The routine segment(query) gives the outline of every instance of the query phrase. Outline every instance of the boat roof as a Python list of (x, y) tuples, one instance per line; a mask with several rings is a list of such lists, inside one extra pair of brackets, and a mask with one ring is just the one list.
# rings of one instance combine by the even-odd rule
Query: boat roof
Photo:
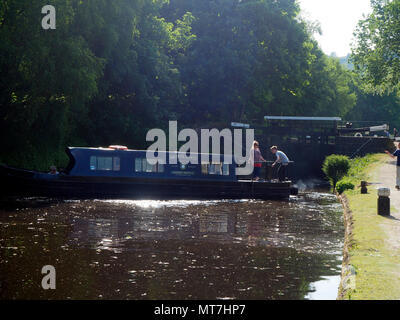
[(277, 120), (296, 121), (342, 121), (342, 118), (338, 117), (305, 117), (285, 116), (265, 116), (264, 119), (267, 120)]
[[(71, 151), (76, 150), (82, 150), (103, 151), (110, 151), (129, 152), (146, 152), (150, 150), (132, 149), (117, 149), (106, 147), (68, 147), (67, 149)], [(198, 155), (219, 156), (224, 156), (223, 154), (207, 153), (193, 153), (191, 154)], [(185, 152), (173, 151), (158, 151), (158, 150), (154, 152), (163, 153), (171, 153), (182, 154), (186, 154)], [(225, 155), (228, 157), (233, 157), (233, 155)]]

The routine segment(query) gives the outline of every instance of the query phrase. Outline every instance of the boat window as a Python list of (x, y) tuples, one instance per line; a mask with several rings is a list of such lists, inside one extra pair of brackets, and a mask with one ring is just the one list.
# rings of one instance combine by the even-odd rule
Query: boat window
[(97, 157), (97, 170), (108, 171), (112, 170), (112, 157)]
[(222, 175), (222, 164), (220, 163), (214, 164), (215, 168), (214, 168), (216, 176), (217, 175)]
[(95, 156), (91, 156), (90, 159), (90, 170), (96, 170), (97, 166), (97, 160)]
[(147, 170), (147, 160), (144, 158), (140, 159), (142, 160), (142, 172), (146, 172)]
[(222, 171), (223, 169), (223, 175), (225, 176), (229, 176), (229, 164), (223, 164)]
[(135, 172), (142, 172), (142, 159), (140, 158), (136, 158), (135, 161)]
[(215, 170), (215, 166), (213, 164), (209, 164), (208, 167), (208, 174), (213, 175), (214, 175)]
[(211, 175), (222, 175), (222, 169), (221, 171), (222, 165), (219, 163), (212, 163), (214, 164), (210, 164), (209, 167), (208, 173)]
[(202, 174), (205, 175), (229, 175), (229, 165), (227, 165), (219, 163), (213, 163), (211, 164), (202, 164), (201, 166)]
[(116, 171), (120, 171), (120, 158), (118, 157), (113, 157), (113, 170)]
[(157, 173), (161, 173), (164, 172), (164, 165), (162, 164), (158, 164), (152, 165), (149, 163), (148, 162), (146, 158), (136, 158), (135, 161), (135, 172)]
[(146, 158), (143, 158), (142, 161), (142, 171), (145, 172), (149, 173), (153, 172), (153, 167), (152, 165), (148, 163)]
[(95, 171), (95, 170), (104, 171), (120, 171), (120, 158), (118, 157), (101, 157), (91, 156), (90, 159), (90, 170)]

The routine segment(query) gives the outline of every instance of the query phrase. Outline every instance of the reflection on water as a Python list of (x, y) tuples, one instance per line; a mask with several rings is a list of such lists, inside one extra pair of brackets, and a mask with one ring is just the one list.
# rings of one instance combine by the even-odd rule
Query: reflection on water
[[(341, 209), (331, 194), (309, 193), (292, 199), (288, 202), (241, 201), (67, 201), (59, 203), (46, 201), (24, 202), (0, 210), (0, 298), (93, 299), (335, 299), (339, 280), (343, 233)], [(45, 265), (54, 265), (57, 271), (57, 289), (51, 292), (40, 289), (41, 269)]]
[(332, 300), (336, 299), (337, 295), (337, 292), (333, 289), (338, 287), (340, 283), (341, 277), (340, 275), (337, 276), (325, 277), (321, 280), (312, 284), (311, 283), (310, 289), (312, 290), (306, 297), (306, 299), (313, 300)]

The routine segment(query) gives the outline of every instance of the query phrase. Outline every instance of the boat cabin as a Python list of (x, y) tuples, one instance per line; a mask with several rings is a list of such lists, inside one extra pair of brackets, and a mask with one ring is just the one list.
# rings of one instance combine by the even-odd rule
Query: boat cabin
[[(235, 164), (223, 164), (223, 155), (219, 155), (221, 161), (217, 162), (212, 162), (212, 154), (209, 155), (210, 159), (210, 163), (201, 163), (201, 154), (196, 154), (199, 164), (192, 164), (184, 165), (179, 163), (177, 164), (157, 164), (153, 165), (148, 162), (146, 156), (147, 151), (131, 150), (121, 146), (111, 146), (108, 148), (77, 148), (75, 147), (67, 148), (67, 153), (70, 159), (70, 162), (66, 170), (68, 176), (91, 177), (99, 176), (103, 177), (130, 178), (136, 177), (141, 178), (171, 178), (204, 180), (233, 181), (237, 181)], [(167, 159), (170, 159), (172, 153), (167, 152)]]

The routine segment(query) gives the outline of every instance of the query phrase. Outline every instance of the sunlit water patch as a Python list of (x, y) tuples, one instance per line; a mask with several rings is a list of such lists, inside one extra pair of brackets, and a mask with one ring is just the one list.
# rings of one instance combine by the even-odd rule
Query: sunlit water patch
[[(312, 192), (292, 198), (289, 202), (259, 201), (72, 201), (58, 202), (41, 200), (40, 204), (32, 200), (21, 202), (13, 208), (9, 206), (0, 210), (0, 298), (146, 299), (336, 299), (341, 260), (343, 232), (341, 209), (334, 196), (324, 193)], [(42, 265), (55, 265), (57, 272), (57, 290), (51, 292), (40, 289)]]

